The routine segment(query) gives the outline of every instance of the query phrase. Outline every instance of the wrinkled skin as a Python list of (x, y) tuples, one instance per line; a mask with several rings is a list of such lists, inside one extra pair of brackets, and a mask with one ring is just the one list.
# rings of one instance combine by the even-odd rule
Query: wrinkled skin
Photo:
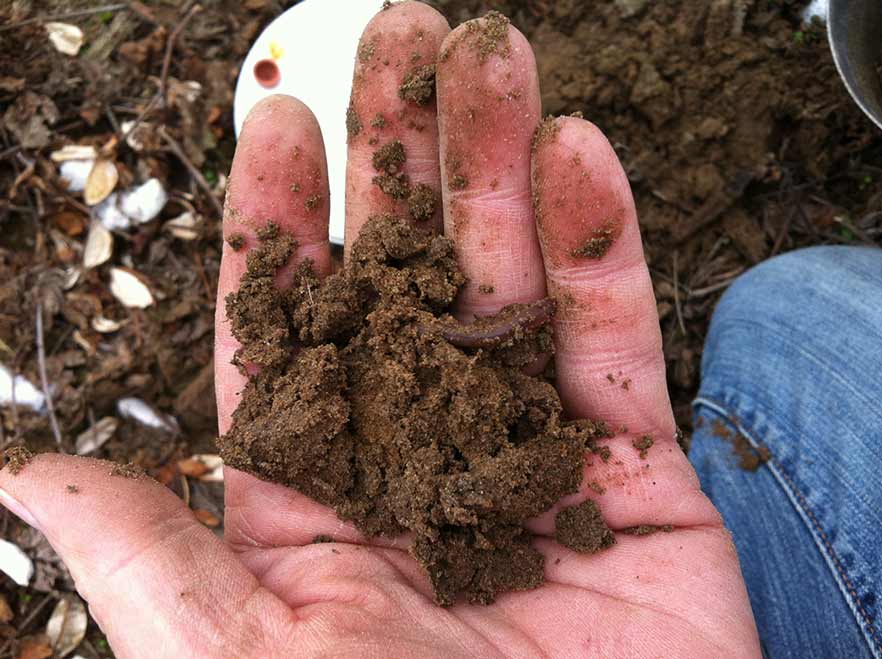
[[(595, 498), (613, 530), (644, 524), (672, 524), (675, 531), (642, 537), (618, 534), (615, 547), (594, 555), (579, 555), (552, 542), (554, 510), (532, 522), (537, 548), (545, 554), (547, 584), (533, 591), (504, 594), (492, 606), (435, 607), (427, 580), (406, 550), (407, 539), (366, 541), (357, 531), (299, 493), (226, 468), (225, 540), (219, 540), (171, 493), (154, 481), (111, 476), (106, 463), (60, 455), (41, 455), (18, 476), (0, 471), (3, 504), (42, 530), (65, 561), (118, 657), (437, 656), (759, 657), (757, 635), (734, 548), (717, 512), (699, 489), (696, 475), (674, 440), (675, 428), (667, 392), (656, 309), (628, 181), (609, 143), (593, 124), (570, 117), (546, 126), (533, 154), (529, 144), (541, 112), (535, 64), (525, 37), (508, 26), (509, 52), (484, 57), (468, 43), (485, 23), (450, 30), (442, 17), (424, 4), (405, 2), (378, 14), (362, 38), (372, 55), (357, 62), (353, 106), (364, 128), (349, 140), (347, 250), (365, 217), (382, 211), (406, 212), (406, 202), (392, 200), (372, 185), (370, 136), (401, 140), (409, 156), (404, 168), (411, 180), (443, 190), (443, 206), (428, 223), (453, 238), (461, 265), (470, 280), (455, 310), (464, 321), (514, 302), (530, 303), (549, 294), (562, 301), (555, 322), (559, 392), (570, 415), (601, 419), (622, 430), (610, 443), (614, 458), (609, 463), (587, 460), (583, 489), (560, 505)], [(307, 107), (292, 98), (275, 96), (257, 105), (247, 120), (233, 164), (224, 231), (245, 234), (246, 249), (236, 253), (225, 243), (218, 304), (216, 377), (221, 433), (227, 429), (244, 379), (229, 363), (236, 346), (224, 317), (223, 297), (236, 287), (257, 227), (273, 219), (301, 243), (295, 259), (312, 258), (319, 273), (330, 272), (325, 156), (318, 125)], [(416, 61), (433, 61), (438, 51), (459, 42), (437, 66), (437, 101), (418, 106), (398, 98), (397, 86)], [(599, 259), (573, 255), (591, 238), (607, 241)], [(642, 461), (631, 442), (648, 433), (656, 442)], [(316, 534), (332, 535), (337, 543), (309, 544)], [(382, 131), (369, 124), (378, 111), (386, 117)], [(79, 495), (66, 493), (68, 483), (78, 484)]]

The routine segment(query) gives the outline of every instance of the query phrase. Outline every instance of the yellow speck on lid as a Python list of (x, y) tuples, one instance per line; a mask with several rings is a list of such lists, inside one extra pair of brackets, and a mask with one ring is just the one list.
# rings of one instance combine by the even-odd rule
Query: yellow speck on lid
[(269, 48), (272, 59), (280, 59), (284, 54), (284, 49), (278, 42), (272, 41), (270, 44)]

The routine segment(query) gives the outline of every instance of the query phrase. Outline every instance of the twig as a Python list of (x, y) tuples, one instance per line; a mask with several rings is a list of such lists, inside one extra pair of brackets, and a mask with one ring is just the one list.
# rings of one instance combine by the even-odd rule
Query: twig
[(21, 149), (21, 145), (15, 145), (5, 150), (0, 153), (0, 161), (12, 155), (15, 155)]
[(151, 99), (142, 111), (139, 113), (134, 122), (125, 133), (121, 135), (120, 140), (121, 142), (125, 142), (128, 138), (138, 127), (149, 112), (158, 101), (162, 98), (161, 91), (158, 91)]
[(678, 252), (676, 249), (673, 254), (673, 284), (675, 308), (679, 326), (684, 336), (688, 335), (687, 334), (683, 318), (679, 292), (678, 258)]
[(46, 371), (43, 328), (42, 311), (42, 304), (38, 303), (36, 307), (36, 339), (38, 363), (43, 392), (46, 399), (48, 413), (49, 413), (52, 430), (60, 451), (62, 450), (62, 440), (60, 431), (55, 413), (53, 400), (49, 389)]
[(208, 197), (218, 214), (219, 218), (223, 219), (223, 207), (217, 199), (201, 172), (194, 166), (181, 147), (166, 131), (164, 127), (160, 126), (158, 131), (160, 136), (166, 143), (171, 150), (189, 171), (194, 180), (197, 184)]
[(127, 3), (123, 3), (96, 7), (89, 9), (27, 19), (8, 25), (0, 27), (0, 33), (18, 28), (25, 25), (40, 22), (56, 21), (87, 16), (93, 15), (99, 13), (126, 10), (130, 9)]
[(197, 4), (190, 8), (170, 35), (166, 45), (166, 49), (160, 76), (159, 92), (164, 106), (166, 102), (166, 86), (172, 54), (178, 37), (189, 21), (195, 14), (202, 10), (201, 6)]

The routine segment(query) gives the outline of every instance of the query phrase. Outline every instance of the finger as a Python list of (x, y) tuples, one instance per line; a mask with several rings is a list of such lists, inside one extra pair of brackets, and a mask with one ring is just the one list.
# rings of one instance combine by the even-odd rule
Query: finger
[[(274, 645), (293, 633), (290, 612), (282, 602), (259, 585), (256, 579), (213, 533), (197, 522), (185, 505), (167, 489), (145, 476), (134, 478), (111, 474), (111, 463), (45, 453), (34, 458), (17, 476), (0, 470), (0, 501), (34, 524), (43, 533), (69, 569), (80, 591), (118, 656), (143, 656), (148, 647), (152, 656), (193, 656), (195, 650), (204, 657), (269, 656)], [(265, 625), (266, 620), (278, 621), (274, 627)]]
[[(239, 344), (233, 337), (226, 315), (225, 300), (228, 294), (236, 290), (245, 271), (247, 252), (256, 246), (256, 231), (271, 221), (293, 236), (300, 244), (292, 260), (312, 259), (319, 277), (329, 274), (331, 269), (330, 250), (328, 240), (329, 194), (324, 146), (318, 122), (306, 106), (290, 96), (273, 95), (258, 103), (246, 119), (234, 157), (225, 206), (223, 254), (218, 287), (215, 355), (216, 383), (220, 433), (226, 433), (231, 423), (231, 418), (247, 379), (231, 362)], [(228, 242), (233, 234), (244, 238), (244, 246), (237, 251)], [(284, 283), (285, 273), (281, 274), (280, 282)]]
[[(347, 172), (345, 246), (347, 255), (363, 224), (372, 216), (388, 213), (410, 218), (419, 224), (440, 229), (440, 203), (430, 204), (433, 197), (437, 199), (440, 186), (438, 155), (438, 135), (434, 89), (434, 68), (441, 42), (449, 31), (448, 23), (439, 12), (419, 2), (399, 2), (378, 13), (366, 27), (358, 46), (350, 106), (347, 113), (347, 129), (349, 136)], [(375, 166), (375, 153), (399, 141), (406, 159), (403, 164), (386, 163)]]
[(438, 67), (438, 89), (445, 232), (455, 243), (458, 259), (468, 283), (459, 297), (457, 315), (466, 320), (496, 312), (505, 304), (532, 302), (545, 296), (545, 282), (531, 203), (530, 142), (540, 115), (539, 84), (534, 55), (526, 38), (499, 13), (493, 12), (486, 17), (460, 25), (444, 41)]
[(533, 177), (538, 231), (543, 253), (549, 293), (559, 301), (555, 322), (555, 335), (558, 388), (568, 412), (574, 416), (602, 419), (615, 428), (626, 427), (630, 436), (650, 435), (655, 439), (671, 440), (676, 430), (667, 391), (661, 336), (653, 291), (643, 252), (634, 204), (626, 176), (609, 142), (595, 126), (576, 117), (544, 121), (538, 132), (533, 161)]

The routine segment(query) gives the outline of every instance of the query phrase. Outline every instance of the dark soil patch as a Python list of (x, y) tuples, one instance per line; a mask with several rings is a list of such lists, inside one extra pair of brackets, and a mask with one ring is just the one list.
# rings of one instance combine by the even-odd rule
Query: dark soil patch
[(114, 464), (110, 470), (111, 475), (125, 477), (123, 478), (137, 479), (145, 476), (146, 474), (145, 470), (132, 462), (129, 462), (124, 464)]
[(662, 532), (669, 533), (674, 531), (673, 525), (642, 525), (624, 528), (619, 532), (627, 535), (642, 536), (651, 535), (658, 532)]
[(581, 504), (563, 509), (556, 515), (556, 522), (555, 539), (561, 544), (580, 553), (595, 553), (616, 543), (615, 536), (603, 520), (599, 507), (595, 502), (589, 499)]
[[(473, 603), (489, 603), (500, 592), (537, 587), (543, 580), (543, 557), (531, 547), (525, 522), (580, 486), (585, 450), (610, 433), (603, 424), (565, 420), (554, 386), (520, 370), (552, 347), (548, 324), (555, 306), (548, 301), (507, 307), (495, 316), (461, 327), (446, 311), (464, 283), (448, 239), (423, 232), (390, 215), (370, 219), (355, 244), (348, 268), (320, 282), (308, 262), (299, 267), (292, 289), (282, 293), (274, 286), (273, 273), (290, 255), (294, 243), (271, 229), (251, 258), (239, 292), (226, 299), (234, 334), (243, 344), (236, 361), (259, 363), (262, 369), (246, 386), (230, 432), (219, 441), (225, 462), (264, 479), (289, 485), (330, 507), (369, 536), (414, 533), (411, 552), (430, 576), (438, 604), (451, 605), (461, 592)], [(605, 537), (580, 537), (583, 530), (571, 525), (563, 532), (569, 542), (604, 547)]]
[(418, 105), (426, 105), (433, 99), (435, 92), (435, 77), (436, 73), (434, 65), (425, 65), (417, 68), (407, 75), (399, 89), (399, 96), (404, 100), (415, 103)]
[(653, 446), (654, 442), (653, 438), (648, 435), (644, 435), (632, 441), (633, 447), (639, 451), (640, 458), (645, 460), (648, 454), (649, 449)]

